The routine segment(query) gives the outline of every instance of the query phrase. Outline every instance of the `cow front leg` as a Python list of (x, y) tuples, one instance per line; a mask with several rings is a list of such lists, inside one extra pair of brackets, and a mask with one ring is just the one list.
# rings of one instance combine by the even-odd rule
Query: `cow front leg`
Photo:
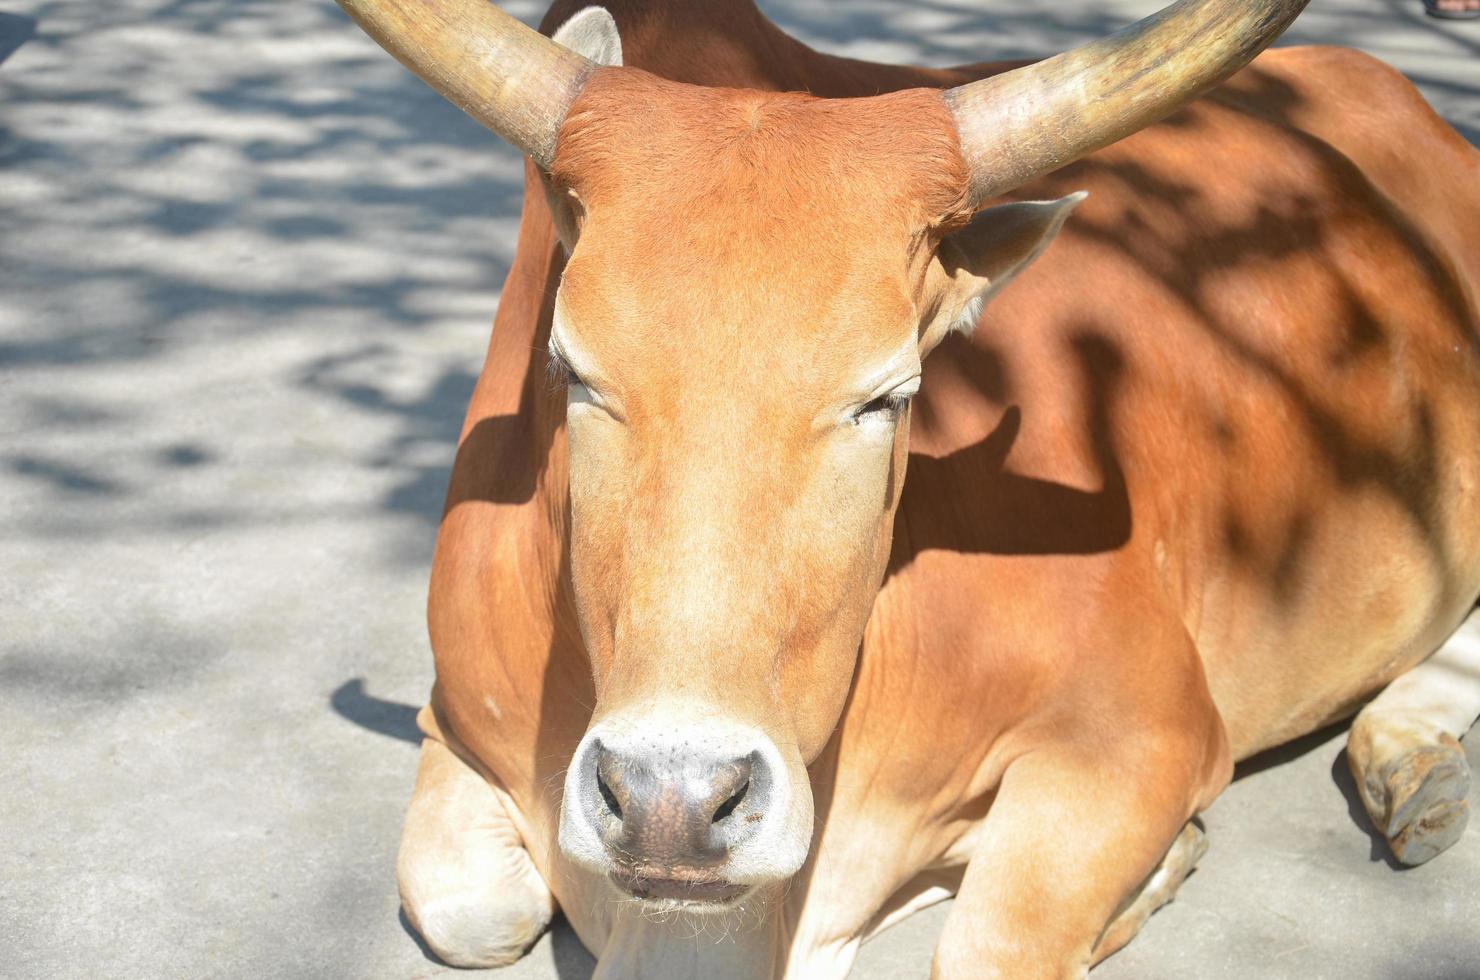
[(1433, 656), (1397, 679), (1359, 713), (1348, 736), (1348, 761), (1362, 801), (1375, 827), (1385, 836), (1396, 859), (1409, 866), (1424, 863), (1452, 845), (1461, 836), (1469, 817), (1470, 770), (1459, 742), (1480, 712), (1480, 613), (1473, 613)]
[(398, 887), (406, 916), (429, 947), (443, 960), (457, 967), (489, 967), (507, 965), (519, 959), (546, 929), (556, 909), (553, 896), (535, 867), (511, 818), (512, 800), (467, 765), (442, 743), (429, 737), (423, 741), (418, 774), (401, 841), (397, 865)]
[[(1097, 753), (1083, 747), (1049, 747), (1030, 753), (1008, 766), (936, 951), (933, 975), (938, 978), (1083, 978), (1092, 963), (1123, 945), (1188, 872), (1199, 851), (1196, 837), (1179, 838), (1193, 810), (1217, 781), (1200, 751), (1130, 749)], [(1170, 854), (1175, 881), (1157, 882), (1151, 873)]]
[(1114, 919), (1094, 948), (1092, 962), (1097, 963), (1125, 946), (1136, 934), (1154, 912), (1171, 901), (1182, 884), (1195, 868), (1208, 846), (1205, 833), (1195, 821), (1189, 821), (1178, 835), (1160, 864), (1124, 909)]

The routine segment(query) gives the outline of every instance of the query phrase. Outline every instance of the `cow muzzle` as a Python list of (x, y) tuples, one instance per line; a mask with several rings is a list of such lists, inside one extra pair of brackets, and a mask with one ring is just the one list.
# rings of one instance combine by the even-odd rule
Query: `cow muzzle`
[(560, 831), (561, 850), (579, 865), (604, 875), (623, 893), (652, 903), (696, 908), (728, 906), (763, 884), (788, 878), (804, 861), (812, 833), (810, 790), (798, 758), (790, 765), (772, 741), (754, 729), (715, 722), (691, 726), (648, 720), (638, 722), (609, 719), (594, 727), (581, 742), (567, 776)]

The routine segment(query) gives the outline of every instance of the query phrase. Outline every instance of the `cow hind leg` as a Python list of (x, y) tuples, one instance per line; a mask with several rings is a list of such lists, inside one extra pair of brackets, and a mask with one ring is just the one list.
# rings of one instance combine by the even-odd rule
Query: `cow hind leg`
[(1470, 769), (1458, 741), (1480, 715), (1480, 610), (1476, 610), (1434, 655), (1394, 681), (1357, 715), (1348, 738), (1348, 761), (1364, 806), (1375, 827), (1387, 838), (1394, 857), (1405, 865), (1423, 864), (1459, 839), (1469, 819)]
[(513, 803), (438, 741), (428, 738), (423, 743), (416, 783), (403, 832), (397, 864), (398, 885), (406, 917), (437, 957), (457, 967), (490, 967), (508, 965), (521, 957), (546, 929), (556, 908), (553, 896), (534, 865), (509, 814)]
[(1097, 963), (1125, 946), (1138, 932), (1152, 914), (1173, 899), (1177, 890), (1190, 874), (1208, 847), (1205, 832), (1195, 822), (1187, 822), (1158, 867), (1109, 924), (1094, 948), (1093, 961)]

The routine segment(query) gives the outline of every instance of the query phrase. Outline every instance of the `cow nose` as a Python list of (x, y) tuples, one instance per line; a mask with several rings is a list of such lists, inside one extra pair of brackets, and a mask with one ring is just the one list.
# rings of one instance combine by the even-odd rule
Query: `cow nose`
[(596, 757), (594, 790), (599, 796), (594, 806), (598, 834), (613, 859), (620, 865), (648, 873), (713, 867), (724, 861), (731, 850), (747, 837), (763, 816), (768, 784), (764, 764), (756, 753), (736, 758), (716, 758), (677, 749), (652, 758), (616, 752), (599, 743), (594, 746)]

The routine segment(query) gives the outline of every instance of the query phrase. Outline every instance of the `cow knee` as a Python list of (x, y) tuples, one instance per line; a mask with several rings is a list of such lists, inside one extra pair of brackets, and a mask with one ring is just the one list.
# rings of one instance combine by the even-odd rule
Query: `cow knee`
[(524, 850), (499, 855), (479, 854), (475, 848), (454, 863), (428, 856), (404, 853), (398, 863), (398, 884), (405, 915), (427, 945), (443, 961), (457, 967), (493, 967), (509, 965), (522, 957), (542, 934), (554, 915), (554, 901)]
[(397, 862), (398, 885), (406, 917), (434, 953), (448, 963), (459, 967), (486, 967), (508, 965), (522, 956), (546, 928), (554, 913), (554, 899), (517, 832), (511, 815), (513, 802), (434, 739), (424, 741), (416, 784), (403, 831)]
[(408, 919), (431, 951), (447, 965), (464, 968), (489, 968), (507, 966), (519, 960), (541, 935), (549, 920), (522, 911), (489, 904), (482, 895), (467, 893), (438, 896), (423, 902), (412, 899), (402, 899)]

